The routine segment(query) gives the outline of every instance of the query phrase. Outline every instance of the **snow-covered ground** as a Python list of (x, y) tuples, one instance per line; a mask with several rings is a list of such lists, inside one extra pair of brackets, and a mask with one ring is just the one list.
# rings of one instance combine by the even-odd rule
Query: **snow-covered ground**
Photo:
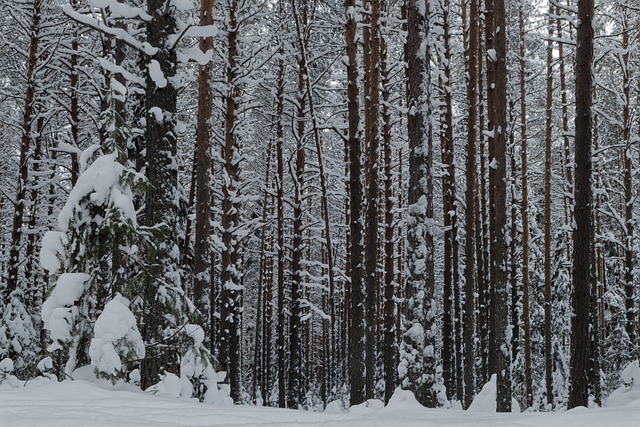
[(360, 405), (345, 413), (333, 405), (324, 413), (244, 406), (215, 406), (132, 391), (107, 389), (85, 381), (66, 381), (16, 388), (0, 388), (0, 427), (29, 426), (71, 427), (82, 426), (92, 427), (111, 426), (152, 427), (187, 426), (280, 426), (346, 427), (443, 426), (451, 427), (464, 426), (524, 426), (528, 427), (629, 426), (640, 427), (640, 400), (635, 400), (620, 407), (589, 409), (582, 408), (551, 413), (530, 413), (502, 414), (472, 411), (450, 410), (430, 410), (419, 406), (408, 392), (397, 393), (391, 403), (385, 408), (381, 408), (379, 402), (371, 407)]

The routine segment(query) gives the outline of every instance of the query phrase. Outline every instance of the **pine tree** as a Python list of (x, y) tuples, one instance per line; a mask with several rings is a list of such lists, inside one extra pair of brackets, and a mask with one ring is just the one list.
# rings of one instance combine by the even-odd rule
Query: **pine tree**
[(593, 276), (592, 255), (594, 236), (592, 210), (591, 173), (592, 137), (592, 74), (594, 30), (592, 24), (595, 3), (591, 0), (578, 0), (578, 20), (575, 77), (576, 100), (575, 135), (575, 222), (574, 235), (573, 278), (571, 353), (571, 380), (568, 407), (588, 406), (590, 369), (592, 355), (590, 329), (593, 321), (590, 317), (591, 308), (594, 300), (592, 290)]
[(403, 340), (400, 351), (399, 371), (403, 387), (413, 391), (418, 402), (428, 407), (435, 407), (438, 402), (436, 383), (435, 341), (436, 337), (435, 322), (433, 214), (433, 177), (432, 138), (430, 122), (430, 51), (426, 42), (429, 32), (428, 22), (429, 10), (421, 8), (419, 2), (411, 0), (407, 5), (407, 14), (408, 26), (406, 58), (408, 70), (408, 111), (407, 124), (408, 128), (410, 171), (407, 206), (407, 252), (405, 296), (406, 306), (403, 335)]

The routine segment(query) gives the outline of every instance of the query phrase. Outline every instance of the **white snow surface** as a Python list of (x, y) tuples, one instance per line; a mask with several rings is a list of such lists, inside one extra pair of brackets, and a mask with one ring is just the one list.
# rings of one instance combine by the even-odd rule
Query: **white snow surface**
[(0, 388), (0, 427), (48, 426), (53, 427), (86, 426), (99, 427), (107, 426), (138, 427), (200, 426), (291, 427), (295, 426), (332, 427), (391, 427), (396, 426), (419, 427), (445, 426), (449, 427), (476, 426), (542, 427), (615, 426), (638, 426), (640, 421), (640, 401), (616, 408), (588, 409), (584, 408), (550, 413), (522, 413), (502, 414), (423, 408), (406, 392), (396, 393), (390, 404), (382, 409), (379, 405), (363, 405), (343, 413), (332, 406), (330, 410), (324, 413), (246, 406), (220, 406), (203, 404), (188, 400), (156, 395), (125, 389), (116, 390), (105, 382), (92, 383), (77, 380), (60, 382), (35, 382), (36, 385), (17, 388)]
[(638, 360), (636, 360), (626, 366), (621, 374), (621, 379), (625, 384), (612, 392), (606, 400), (605, 402), (605, 406), (612, 407), (619, 407), (639, 402), (640, 402), (640, 365)]

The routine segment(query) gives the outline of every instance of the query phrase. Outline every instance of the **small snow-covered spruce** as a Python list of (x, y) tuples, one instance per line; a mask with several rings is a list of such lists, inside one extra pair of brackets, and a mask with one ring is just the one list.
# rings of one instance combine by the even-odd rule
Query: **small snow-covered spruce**
[(115, 383), (119, 379), (124, 379), (128, 370), (127, 366), (132, 365), (144, 357), (145, 348), (134, 316), (129, 309), (129, 301), (117, 293), (114, 298), (105, 305), (104, 309), (96, 321), (94, 327), (94, 334), (89, 349), (91, 364), (97, 377), (108, 379)]
[(37, 335), (33, 322), (33, 318), (23, 303), (24, 297), (24, 293), (22, 289), (17, 289), (10, 294), (7, 302), (5, 306), (0, 305), (0, 359), (7, 358), (12, 358), (14, 364), (13, 369), (18, 376), (23, 377), (27, 377), (33, 374), (33, 365), (35, 364), (36, 356), (34, 339)]
[(134, 194), (139, 194), (145, 182), (142, 176), (124, 166), (124, 155), (118, 152), (103, 154), (105, 147), (93, 146), (83, 152), (81, 163), (84, 170), (79, 178), (58, 218), (59, 232), (50, 231), (44, 237), (40, 263), (51, 273), (55, 273), (62, 263), (66, 272), (62, 274), (43, 306), (42, 312), (43, 320), (53, 342), (48, 351), (60, 351), (66, 363), (65, 372), (69, 376), (76, 367), (90, 365), (89, 346), (93, 335), (94, 323), (106, 305), (118, 292), (128, 295), (135, 292), (132, 288), (135, 281), (130, 275), (135, 259), (139, 242), (143, 238), (138, 228), (134, 203)]

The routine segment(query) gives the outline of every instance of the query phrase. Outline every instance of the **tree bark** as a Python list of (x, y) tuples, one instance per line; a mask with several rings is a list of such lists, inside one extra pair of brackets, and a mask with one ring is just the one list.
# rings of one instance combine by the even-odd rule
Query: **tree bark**
[[(193, 300), (198, 311), (209, 340), (211, 340), (212, 320), (207, 318), (210, 311), (209, 307), (213, 302), (210, 294), (207, 300), (207, 293), (211, 285), (210, 271), (211, 267), (210, 241), (211, 231), (210, 211), (211, 193), (210, 189), (211, 181), (211, 151), (210, 144), (211, 136), (210, 123), (213, 110), (213, 97), (211, 86), (213, 64), (209, 62), (198, 67), (198, 100), (196, 138), (196, 158), (195, 167), (196, 171), (195, 194), (195, 223)], [(202, 0), (200, 8), (200, 26), (213, 25), (213, 14), (214, 0)], [(199, 41), (199, 49), (205, 53), (213, 49), (213, 37), (202, 37)]]
[[(492, 296), (491, 311), (493, 319), (492, 326), (492, 340), (493, 348), (489, 356), (494, 359), (493, 372), (497, 374), (497, 412), (511, 412), (511, 390), (510, 353), (502, 349), (510, 346), (507, 335), (508, 315), (508, 291), (506, 231), (506, 177), (507, 97), (507, 74), (505, 0), (496, 0), (494, 6), (492, 35), (494, 39), (495, 60), (488, 60), (494, 67), (495, 77), (488, 93), (493, 99), (493, 108), (489, 108), (493, 123), (489, 128), (493, 135), (493, 142), (489, 146), (489, 156), (490, 160), (489, 177), (491, 201), (490, 205), (491, 233)], [(487, 24), (491, 19), (491, 15), (487, 15)], [(493, 52), (489, 51), (489, 58)]]
[(366, 335), (365, 342), (365, 392), (367, 400), (373, 398), (376, 368), (376, 350), (377, 298), (379, 287), (377, 271), (378, 249), (378, 219), (379, 211), (378, 200), (379, 186), (378, 157), (379, 144), (379, 110), (380, 106), (379, 97), (380, 75), (380, 0), (367, 0), (370, 7), (368, 26), (365, 27), (365, 110), (365, 143), (367, 154), (365, 169), (366, 184), (365, 241), (365, 294)]
[[(164, 301), (158, 297), (160, 287), (179, 288), (179, 262), (177, 258), (178, 214), (177, 198), (178, 172), (174, 165), (177, 152), (177, 143), (175, 134), (177, 89), (173, 84), (168, 83), (162, 87), (147, 72), (146, 83), (146, 122), (145, 137), (146, 143), (147, 179), (154, 190), (147, 193), (143, 224), (153, 229), (155, 247), (147, 250), (146, 256), (148, 265), (145, 281), (144, 297), (149, 306), (145, 314), (142, 336), (146, 343), (157, 343), (163, 339), (162, 332), (165, 319), (163, 309)], [(176, 20), (173, 9), (168, 7), (168, 0), (147, 0), (147, 13), (152, 17), (147, 23), (147, 42), (158, 49), (156, 55), (146, 58), (147, 64), (156, 61), (166, 79), (170, 82), (176, 73), (176, 50), (169, 48), (168, 38), (176, 31)], [(174, 354), (176, 349), (169, 346), (148, 346), (141, 367), (141, 385), (144, 390), (158, 381), (161, 366), (169, 372), (177, 371)], [(153, 110), (160, 110), (163, 120), (158, 120)]]
[[(477, 47), (479, 33), (478, 16), (478, 0), (470, 0), (469, 17), (469, 25), (467, 29), (466, 69), (467, 75), (467, 99), (469, 111), (469, 116), (467, 121), (466, 180), (465, 203), (466, 207), (465, 218), (465, 302), (463, 314), (464, 354), (464, 397), (463, 404), (465, 409), (469, 407), (475, 395), (474, 372), (475, 336), (475, 308), (476, 300), (475, 296), (476, 274), (475, 266), (476, 260), (474, 242), (474, 235), (476, 223), (477, 169), (476, 151), (478, 112), (477, 82), (479, 77)], [(464, 4), (462, 9), (467, 10)]]
[(575, 133), (575, 224), (573, 239), (574, 243), (572, 317), (570, 380), (568, 407), (588, 406), (589, 388), (590, 331), (591, 289), (593, 271), (591, 263), (594, 238), (592, 207), (591, 177), (592, 161), (592, 86), (593, 40), (594, 31), (592, 25), (594, 10), (594, 0), (578, 0), (578, 20), (575, 77), (576, 102)]
[[(545, 194), (544, 217), (544, 317), (545, 357), (545, 377), (547, 405), (553, 406), (554, 402), (553, 387), (553, 365), (552, 342), (552, 312), (551, 257), (551, 198), (552, 151), (553, 87), (553, 71), (552, 67), (553, 57), (553, 33), (552, 18), (549, 16), (547, 24), (548, 37), (546, 55), (546, 97), (545, 120), (545, 179), (544, 184)], [(549, 15), (553, 14), (553, 5), (549, 2)]]
[(396, 337), (397, 333), (395, 322), (396, 321), (395, 286), (394, 218), (392, 156), (392, 121), (390, 104), (391, 88), (387, 52), (387, 46), (385, 37), (381, 35), (381, 71), (383, 108), (382, 106), (383, 127), (384, 177), (384, 292), (384, 344), (383, 356), (385, 388), (384, 400), (387, 404), (391, 398), (396, 386), (396, 378), (397, 360), (396, 355), (398, 350)]
[(419, 402), (428, 407), (435, 407), (437, 403), (435, 387), (435, 327), (433, 235), (433, 196), (431, 112), (430, 105), (430, 61), (431, 55), (427, 40), (429, 29), (428, 23), (429, 5), (413, 0), (408, 0), (407, 11), (408, 30), (407, 34), (408, 98), (408, 110), (407, 123), (408, 129), (410, 170), (407, 215), (407, 250), (405, 299), (406, 309), (403, 339), (401, 350), (400, 370), (405, 384), (414, 394)]
[(32, 127), (35, 114), (36, 86), (35, 74), (38, 63), (38, 50), (40, 39), (40, 27), (42, 7), (42, 0), (33, 0), (33, 6), (30, 33), (31, 37), (26, 66), (26, 87), (22, 120), (21, 138), (19, 164), (19, 171), (14, 208), (6, 283), (6, 290), (7, 296), (17, 289), (20, 266), (20, 250), (23, 233), (22, 229), (23, 225), (27, 194), (29, 165), (28, 156), (32, 138)]
[(525, 401), (528, 408), (533, 406), (533, 388), (531, 358), (531, 342), (529, 296), (529, 232), (528, 164), (527, 123), (526, 80), (524, 37), (524, 20), (523, 5), (519, 9), (519, 29), (520, 35), (519, 50), (519, 59), (520, 71), (519, 75), (520, 91), (520, 128), (522, 141), (521, 152), (522, 201), (522, 226), (523, 230), (522, 241), (522, 312), (523, 324), (525, 392)]
[(240, 363), (241, 355), (240, 344), (242, 301), (243, 286), (239, 269), (239, 255), (240, 245), (234, 229), (239, 226), (240, 197), (239, 166), (238, 162), (240, 145), (235, 132), (235, 119), (238, 108), (239, 93), (236, 83), (238, 75), (237, 64), (238, 22), (237, 18), (238, 0), (231, 0), (229, 11), (227, 66), (227, 90), (225, 102), (225, 142), (223, 150), (223, 172), (226, 176), (222, 190), (222, 240), (223, 248), (221, 256), (221, 278), (222, 290), (221, 294), (220, 349), (220, 362), (226, 372), (230, 386), (230, 395), (234, 402), (239, 402), (241, 398), (241, 380)]
[(357, 44), (356, 40), (358, 20), (355, 0), (345, 0), (346, 26), (347, 66), (348, 132), (350, 167), (350, 191), (349, 195), (350, 205), (350, 237), (351, 241), (350, 280), (350, 324), (349, 331), (350, 405), (356, 405), (365, 401), (365, 367), (364, 363), (365, 341), (365, 323), (364, 305), (365, 301), (362, 272), (363, 266), (362, 227), (361, 212), (362, 214), (361, 142), (358, 77)]

